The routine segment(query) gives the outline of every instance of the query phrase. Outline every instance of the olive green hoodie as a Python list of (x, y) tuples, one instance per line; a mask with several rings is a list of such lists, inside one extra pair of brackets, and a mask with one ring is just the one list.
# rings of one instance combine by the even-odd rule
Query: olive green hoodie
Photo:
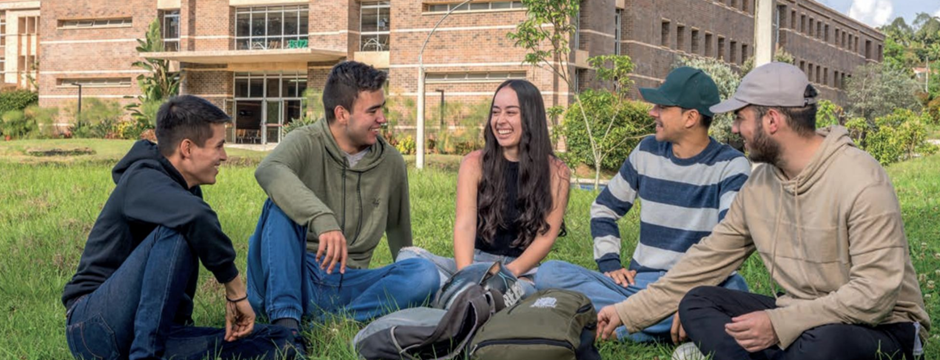
[(271, 154), (262, 161), (255, 173), (258, 183), (276, 205), (295, 222), (307, 227), (307, 252), (317, 252), (318, 236), (328, 231), (341, 230), (347, 240), (349, 258), (346, 264), (352, 268), (368, 268), (372, 255), (383, 234), (387, 233), (389, 246), (394, 259), (401, 248), (412, 244), (407, 171), (401, 154), (380, 137), (367, 153), (354, 167), (350, 167), (345, 153), (339, 148), (325, 119), (314, 124), (293, 131), (287, 135)]
[(836, 126), (818, 131), (826, 138), (809, 163), (796, 178), (790, 179), (778, 168), (768, 165), (759, 166), (736, 197), (725, 219), (715, 227), (711, 235), (692, 247), (663, 278), (615, 307), (619, 316), (630, 332), (636, 332), (674, 313), (682, 296), (693, 287), (701, 285), (717, 285), (735, 270), (756, 250), (772, 278), (786, 292), (776, 300), (777, 309), (767, 310), (782, 348), (789, 346), (806, 330), (822, 325), (836, 323), (873, 325), (903, 322), (919, 322), (922, 326), (920, 335), (925, 344), (930, 323), (912, 264), (897, 197), (887, 173), (870, 155), (856, 148), (844, 128)]

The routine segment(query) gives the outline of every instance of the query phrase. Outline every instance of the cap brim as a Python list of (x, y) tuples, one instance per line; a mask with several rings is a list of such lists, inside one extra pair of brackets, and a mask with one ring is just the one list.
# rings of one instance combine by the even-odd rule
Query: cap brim
[(676, 106), (675, 102), (668, 99), (659, 89), (653, 88), (639, 88), (641, 95), (645, 101), (656, 105), (671, 106)]
[(712, 113), (717, 114), (727, 113), (739, 110), (740, 109), (749, 105), (748, 103), (733, 98), (727, 100), (711, 107), (709, 109)]

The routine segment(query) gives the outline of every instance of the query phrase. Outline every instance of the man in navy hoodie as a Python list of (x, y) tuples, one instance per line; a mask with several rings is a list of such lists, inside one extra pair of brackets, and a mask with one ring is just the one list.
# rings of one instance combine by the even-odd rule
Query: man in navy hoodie
[[(299, 351), (299, 335), (283, 327), (254, 325), (255, 315), (247, 299), (245, 286), (234, 263), (235, 251), (229, 238), (223, 233), (216, 214), (203, 199), (200, 185), (215, 184), (218, 167), (226, 158), (224, 147), (225, 124), (232, 121), (224, 112), (205, 100), (190, 95), (170, 99), (157, 112), (156, 135), (159, 145), (145, 140), (138, 141), (114, 168), (112, 174), (116, 186), (101, 212), (89, 236), (77, 272), (65, 287), (62, 300), (66, 308), (66, 332), (69, 349), (76, 358), (92, 359), (233, 358), (291, 358)], [(226, 306), (225, 329), (192, 327), (193, 299), (195, 295), (200, 261), (225, 288)]]

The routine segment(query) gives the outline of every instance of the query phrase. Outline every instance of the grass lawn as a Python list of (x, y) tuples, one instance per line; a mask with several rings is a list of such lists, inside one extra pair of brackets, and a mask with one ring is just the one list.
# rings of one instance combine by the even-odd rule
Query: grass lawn
[[(64, 309), (60, 302), (62, 288), (74, 273), (88, 233), (113, 186), (110, 167), (132, 144), (126, 141), (77, 140), (0, 142), (0, 173), (5, 177), (0, 187), (0, 257), (0, 359), (64, 359), (70, 356), (64, 336)], [(940, 155), (893, 165), (889, 170), (900, 199), (911, 251), (931, 318), (940, 318), (940, 298), (934, 284), (940, 280), (940, 215)], [(442, 255), (451, 255), (456, 173), (460, 157), (430, 156), (425, 171), (410, 171), (413, 229), (416, 244)], [(265, 197), (253, 178), (254, 165), (265, 154), (239, 150), (229, 152), (231, 158), (247, 159), (223, 166), (217, 185), (204, 188), (206, 201), (218, 212), (223, 227), (233, 240), (239, 255), (237, 263), (244, 274), (248, 237), (252, 233)], [(566, 219), (569, 235), (559, 239), (550, 256), (594, 269), (589, 228), (589, 207), (596, 193), (573, 189)], [(348, 344), (360, 325), (338, 319), (324, 324), (316, 324), (308, 335), (312, 357), (326, 359), (356, 359)], [(196, 324), (204, 326), (222, 326), (224, 322), (222, 288), (203, 268), (194, 313)], [(646, 345), (607, 342), (600, 345), (605, 359), (669, 359), (672, 345)], [(766, 271), (756, 257), (751, 257), (741, 271), (754, 292), (767, 294), (771, 286)], [(26, 148), (67, 148), (91, 147), (97, 154), (67, 158), (36, 158), (25, 154)], [(623, 257), (629, 258), (637, 242), (639, 211), (631, 211), (620, 223), (624, 240)], [(391, 258), (384, 242), (375, 254), (372, 267), (390, 264)], [(940, 359), (940, 339), (934, 334), (927, 347), (927, 359)]]

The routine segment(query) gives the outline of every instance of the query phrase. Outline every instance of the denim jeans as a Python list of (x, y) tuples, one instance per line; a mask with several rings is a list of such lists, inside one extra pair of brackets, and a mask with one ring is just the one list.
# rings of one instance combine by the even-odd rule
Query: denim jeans
[(397, 310), (423, 305), (431, 300), (439, 282), (437, 271), (431, 262), (421, 259), (415, 259), (375, 269), (346, 269), (343, 275), (336, 268), (330, 275), (320, 268), (315, 255), (306, 251), (306, 228), (294, 222), (269, 199), (265, 203), (255, 232), (249, 240), (248, 263), (248, 294), (250, 303), (258, 314), (264, 314), (272, 321), (284, 318), (299, 320), (305, 315), (322, 321), (331, 315), (340, 314), (364, 322)]
[[(454, 258), (449, 258), (433, 254), (429, 251), (419, 247), (402, 248), (395, 262), (416, 258), (425, 259), (433, 262), (437, 269), (440, 279), (440, 289), (457, 271), (457, 266)], [(497, 255), (485, 252), (478, 249), (474, 249), (473, 265), (480, 264), (498, 262), (504, 265), (511, 263), (516, 257)], [(523, 274), (519, 279), (522, 286), (524, 298), (537, 292), (531, 278), (538, 270), (538, 266)]]
[[(601, 273), (562, 261), (552, 260), (542, 265), (535, 278), (535, 285), (538, 290), (557, 288), (576, 291), (585, 294), (591, 301), (598, 312), (604, 307), (618, 303), (642, 290), (665, 275), (666, 271), (656, 272), (638, 272), (634, 278), (635, 284), (624, 287), (615, 283), (612, 279)], [(638, 333), (630, 334), (623, 325), (616, 329), (617, 338), (621, 340), (629, 339), (635, 342), (643, 342), (669, 340), (673, 317), (668, 317), (659, 323), (649, 327)], [(748, 288), (744, 278), (735, 273), (720, 285), (726, 288), (747, 292)]]
[(198, 262), (185, 239), (178, 232), (159, 226), (137, 247), (118, 269), (95, 291), (78, 299), (67, 312), (66, 333), (68, 345), (73, 356), (80, 359), (187, 359), (220, 358), (224, 359), (261, 357), (272, 359), (276, 356), (293, 356), (300, 345), (298, 335), (283, 327), (256, 325), (252, 334), (234, 342), (224, 342), (224, 329), (187, 326), (183, 321), (191, 319), (192, 307), (185, 290), (196, 288), (198, 276)]

